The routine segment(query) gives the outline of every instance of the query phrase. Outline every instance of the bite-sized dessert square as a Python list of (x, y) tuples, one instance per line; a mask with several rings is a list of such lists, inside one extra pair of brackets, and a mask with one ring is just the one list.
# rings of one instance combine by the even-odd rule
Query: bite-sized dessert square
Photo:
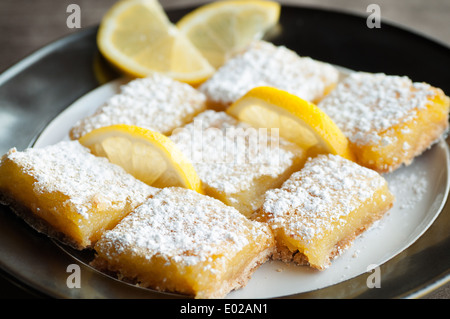
[(91, 264), (99, 270), (115, 274), (122, 279), (140, 286), (162, 291), (179, 293), (200, 298), (220, 298), (225, 296), (232, 290), (245, 286), (254, 270), (268, 259), (273, 252), (274, 246), (273, 236), (267, 225), (247, 219), (236, 210), (215, 199), (184, 188), (169, 187), (163, 189), (153, 197), (149, 199), (121, 221), (115, 228), (105, 233), (95, 246), (96, 256)]
[(92, 246), (98, 239), (104, 231), (113, 227), (125, 216), (138, 205), (154, 194), (158, 190), (139, 181), (127, 173), (120, 167), (110, 163), (107, 159), (94, 156), (77, 141), (64, 141), (57, 144), (41, 148), (31, 148), (21, 152), (12, 149), (2, 157), (0, 164), (0, 202), (11, 207), (13, 211), (37, 230), (72, 246), (77, 249), (83, 249)]
[(70, 138), (76, 139), (97, 128), (118, 124), (135, 125), (168, 135), (176, 128), (181, 126), (191, 121), (194, 116), (202, 111), (206, 108), (206, 98), (203, 93), (198, 91), (186, 83), (179, 82), (159, 73), (154, 73), (145, 78), (141, 78), (135, 79), (121, 86), (120, 92), (114, 95), (98, 108), (94, 114), (78, 121), (70, 132)]
[(254, 219), (268, 223), (274, 232), (277, 244), (277, 252), (273, 258), (288, 262), (294, 262), (301, 265), (305, 264), (320, 270), (325, 269), (331, 264), (331, 260), (339, 255), (353, 242), (355, 238), (383, 216), (392, 207), (394, 198), (389, 189), (386, 180), (376, 172), (336, 155), (320, 155), (314, 158), (309, 159), (302, 170), (293, 174), (279, 189), (269, 190), (266, 194), (264, 203), (260, 211), (255, 214)]
[(240, 98), (253, 88), (260, 86), (269, 86), (281, 89), (311, 102), (316, 103), (335, 87), (339, 78), (339, 72), (334, 66), (308, 57), (301, 57), (295, 52), (283, 46), (276, 46), (266, 41), (255, 41), (245, 51), (231, 58), (213, 74), (213, 76), (200, 86), (199, 90), (206, 95), (211, 108), (222, 110)]
[(414, 158), (425, 151), (447, 131), (448, 127), (449, 99), (442, 90), (425, 83), (415, 83), (405, 76), (392, 76), (380, 73), (355, 72), (351, 74), (317, 105), (328, 114), (349, 139), (353, 151), (359, 164), (373, 169), (379, 172), (390, 172), (403, 165), (409, 165)]
[(278, 187), (295, 171), (300, 169), (306, 159), (305, 151), (296, 145), (283, 139), (271, 130), (254, 128), (247, 124), (239, 121), (224, 112), (218, 112), (211, 110), (207, 110), (194, 118), (193, 122), (180, 129), (175, 130), (170, 138), (191, 161), (201, 181), (206, 194), (216, 198), (237, 209), (247, 217), (262, 205), (264, 192), (271, 188)]

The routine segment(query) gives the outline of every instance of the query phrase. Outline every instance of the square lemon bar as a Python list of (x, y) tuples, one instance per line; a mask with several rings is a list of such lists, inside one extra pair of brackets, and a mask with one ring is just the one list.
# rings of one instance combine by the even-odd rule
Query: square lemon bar
[(267, 222), (274, 232), (277, 244), (277, 251), (273, 258), (288, 262), (294, 262), (301, 265), (306, 264), (321, 271), (330, 265), (333, 258), (339, 256), (344, 249), (350, 245), (358, 235), (366, 230), (375, 221), (381, 218), (392, 207), (394, 198), (388, 189), (388, 185), (384, 178), (376, 172), (336, 155), (320, 155), (314, 158), (309, 159), (302, 170), (293, 174), (280, 188), (267, 191), (262, 209), (254, 216), (256, 220)]
[(182, 128), (175, 130), (170, 138), (191, 161), (201, 181), (206, 194), (222, 201), (226, 204), (234, 207), (247, 217), (262, 205), (264, 192), (268, 189), (278, 187), (295, 171), (300, 169), (306, 159), (305, 151), (296, 145), (286, 141), (266, 129), (258, 130), (243, 122), (239, 121), (224, 112), (219, 112), (208, 110), (195, 117), (193, 121)]
[(114, 95), (98, 108), (94, 114), (78, 121), (71, 130), (70, 135), (71, 139), (77, 139), (89, 132), (97, 128), (118, 124), (124, 124), (140, 126), (164, 134), (169, 135), (173, 129), (183, 125), (192, 120), (194, 116), (202, 111), (206, 108), (206, 98), (203, 94), (187, 84), (179, 82), (159, 73), (155, 73), (145, 78), (135, 79), (121, 86), (120, 92)]
[(348, 138), (358, 163), (380, 172), (390, 172), (403, 165), (409, 165), (415, 157), (421, 154), (435, 142), (448, 128), (449, 98), (439, 89), (424, 83), (415, 83), (405, 76), (391, 76), (380, 73), (355, 72), (351, 74), (345, 79), (327, 96), (317, 105), (328, 114)]
[(215, 199), (184, 188), (170, 187), (163, 189), (153, 197), (149, 199), (121, 221), (115, 228), (105, 233), (95, 246), (96, 256), (91, 265), (104, 272), (114, 273), (123, 280), (156, 290), (183, 294), (200, 298), (220, 298), (226, 296), (230, 291), (244, 286), (255, 269), (269, 258), (273, 252), (275, 243), (270, 229), (265, 224), (249, 220), (233, 208)]
[(154, 194), (157, 190), (137, 180), (118, 166), (110, 163), (105, 158), (95, 157), (84, 147), (76, 141), (64, 141), (57, 144), (41, 148), (31, 148), (22, 152), (12, 149), (2, 157), (0, 164), (0, 200), (3, 204), (10, 205), (13, 211), (37, 230), (72, 246), (77, 249), (82, 249), (92, 246), (104, 231), (113, 227), (125, 216), (138, 205)]
[(200, 86), (199, 90), (206, 95), (211, 108), (222, 110), (237, 100), (254, 87), (263, 86), (271, 86), (291, 93), (311, 102), (316, 103), (335, 87), (339, 78), (339, 72), (334, 66), (308, 57), (301, 57), (291, 50), (283, 46), (276, 46), (266, 41), (255, 41), (246, 50), (230, 58), (223, 66), (219, 68), (213, 76)]

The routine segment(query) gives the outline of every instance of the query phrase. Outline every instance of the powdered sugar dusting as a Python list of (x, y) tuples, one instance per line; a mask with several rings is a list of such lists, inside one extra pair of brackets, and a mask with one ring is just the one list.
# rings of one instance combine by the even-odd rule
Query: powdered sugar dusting
[(289, 236), (302, 241), (306, 246), (313, 238), (317, 239), (330, 232), (336, 223), (342, 221), (341, 217), (347, 215), (373, 196), (374, 192), (387, 183), (379, 174), (336, 155), (320, 155), (309, 160), (301, 171), (294, 173), (283, 185), (280, 189), (269, 190), (266, 194), (265, 202), (263, 206), (264, 213), (269, 215), (269, 223), (273, 229), (282, 228)]
[(315, 101), (323, 97), (327, 89), (338, 81), (338, 71), (331, 65), (314, 60), (308, 57), (300, 57), (293, 51), (283, 46), (277, 47), (270, 43), (262, 41), (254, 42), (245, 52), (230, 59), (209, 79), (199, 89), (207, 95), (208, 99), (217, 103), (229, 104), (237, 100), (254, 87), (263, 86), (272, 86), (286, 91), (310, 101)]
[(94, 129), (115, 124), (123, 124), (134, 125), (142, 127), (165, 134), (169, 134), (174, 129), (184, 124), (186, 120), (190, 120), (193, 116), (204, 109), (206, 97), (200, 92), (196, 90), (187, 84), (179, 82), (158, 73), (154, 73), (146, 78), (136, 79), (122, 86), (120, 93), (113, 96), (92, 115), (79, 121), (72, 130), (72, 137), (76, 139)]
[[(121, 223), (112, 230), (106, 232), (97, 244), (96, 250), (104, 253), (109, 252), (107, 258), (113, 259), (118, 255), (126, 252), (143, 256), (149, 260), (156, 255), (185, 266), (211, 261), (213, 256), (218, 261), (224, 264), (247, 245), (255, 240), (269, 236), (269, 230), (262, 224), (250, 221), (236, 210), (213, 198), (199, 194), (191, 190), (179, 188), (165, 188), (141, 205), (132, 213), (123, 219)], [(206, 268), (213, 272), (218, 269)]]
[(421, 171), (407, 172), (399, 170), (392, 175), (388, 177), (389, 184), (390, 188), (395, 195), (396, 199), (396, 208), (403, 210), (407, 209), (408, 211), (413, 208), (421, 201), (428, 190), (428, 184), (426, 176), (427, 172), (425, 171)]
[(391, 76), (381, 73), (373, 74), (362, 72), (356, 72), (351, 74), (334, 90), (318, 104), (333, 120), (353, 143), (360, 145), (371, 144), (390, 144), (389, 140), (382, 140), (380, 133), (398, 124), (413, 120), (418, 110), (425, 108), (430, 99), (435, 93), (430, 85), (423, 83), (414, 83), (405, 76)]
[(124, 208), (126, 204), (137, 205), (157, 190), (137, 180), (118, 166), (110, 163), (107, 159), (94, 156), (77, 141), (63, 141), (56, 144), (42, 148), (31, 148), (21, 152), (11, 150), (6, 157), (21, 167), (23, 171), (34, 178), (34, 191), (38, 194), (58, 192), (68, 197), (65, 204), (74, 208), (83, 219), (88, 219), (95, 205), (117, 209)]
[[(295, 146), (283, 140), (270, 136), (265, 140), (251, 140), (257, 130), (245, 123), (240, 122), (223, 112), (208, 110), (198, 115), (193, 122), (187, 125), (180, 130), (175, 130), (170, 138), (176, 143), (179, 148), (192, 162), (202, 182), (219, 191), (232, 194), (248, 189), (253, 185), (256, 179), (262, 176), (277, 177), (292, 165), (294, 157), (299, 155), (291, 151), (278, 146), (291, 145), (292, 150)], [(256, 143), (257, 148), (252, 143)]]

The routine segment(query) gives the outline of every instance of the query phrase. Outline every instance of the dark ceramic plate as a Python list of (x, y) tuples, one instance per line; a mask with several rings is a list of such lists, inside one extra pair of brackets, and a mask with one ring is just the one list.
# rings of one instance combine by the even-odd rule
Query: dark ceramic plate
[[(282, 10), (279, 29), (270, 40), (278, 45), (284, 45), (296, 51), (303, 56), (310, 56), (348, 69), (409, 76), (415, 81), (425, 81), (450, 93), (450, 50), (435, 42), (399, 28), (383, 23), (380, 29), (369, 29), (364, 18), (343, 13), (305, 8), (285, 6)], [(90, 28), (57, 41), (39, 50), (0, 75), (0, 154), (15, 146), (20, 150), (33, 145), (44, 129), (67, 108), (84, 95), (117, 78), (117, 74), (106, 65), (98, 53), (95, 40), (97, 28)], [(92, 257), (90, 253), (76, 253), (60, 246), (54, 242), (30, 229), (26, 224), (14, 216), (7, 207), (0, 206), (0, 267), (3, 275), (32, 294), (61, 298), (173, 298), (178, 296), (138, 288), (115, 280), (94, 270), (84, 262)], [(422, 156), (417, 165), (425, 165), (427, 171), (433, 172), (436, 182), (429, 183), (431, 192), (442, 197), (442, 202), (435, 207), (429, 207), (437, 211), (424, 231), (403, 249), (389, 257), (379, 268), (381, 276), (381, 288), (369, 288), (367, 284), (369, 273), (364, 273), (319, 289), (279, 296), (291, 298), (385, 298), (418, 297), (447, 282), (450, 278), (450, 236), (448, 229), (450, 222), (450, 207), (446, 201), (448, 190), (448, 147), (444, 140)], [(67, 284), (70, 273), (66, 267), (73, 264), (79, 265), (81, 272), (81, 289), (69, 288)], [(174, 22), (192, 9), (180, 9), (167, 12)]]

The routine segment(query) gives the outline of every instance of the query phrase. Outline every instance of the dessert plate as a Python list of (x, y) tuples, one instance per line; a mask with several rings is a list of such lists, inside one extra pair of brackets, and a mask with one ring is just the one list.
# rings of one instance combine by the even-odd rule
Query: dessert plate
[[(271, 298), (311, 291), (326, 287), (368, 272), (389, 260), (415, 242), (428, 228), (440, 213), (446, 200), (449, 189), (450, 174), (449, 167), (449, 151), (446, 143), (441, 139), (437, 145), (415, 160), (410, 166), (402, 168), (385, 176), (396, 199), (394, 206), (384, 218), (358, 238), (349, 250), (333, 262), (331, 267), (325, 271), (319, 272), (306, 267), (300, 267), (273, 261), (266, 264), (256, 271), (248, 285), (244, 288), (229, 294), (229, 298)], [(62, 140), (69, 140), (69, 129), (75, 125), (78, 120), (90, 115), (109, 98), (118, 92), (121, 85), (125, 83), (128, 79), (118, 79), (97, 88), (76, 101), (52, 121), (43, 131), (34, 144), (36, 148), (54, 144)], [(76, 257), (87, 266), (90, 262), (91, 256), (62, 247), (67, 252)], [(348, 74), (348, 70), (340, 68), (342, 78)]]
[[(408, 166), (386, 176), (397, 199), (394, 207), (387, 216), (359, 238), (345, 254), (334, 261), (330, 268), (322, 272), (270, 261), (257, 270), (245, 288), (231, 293), (229, 298), (270, 298), (274, 297), (305, 298), (374, 298), (417, 297), (450, 280), (450, 236), (447, 229), (450, 224), (450, 208), (447, 202), (449, 187), (449, 151), (447, 142), (443, 139)], [(0, 75), (0, 99), (4, 106), (0, 110), (0, 150), (3, 154), (12, 146), (23, 149), (29, 146), (41, 146), (65, 139), (70, 128), (78, 119), (92, 112), (107, 98), (116, 92), (123, 80), (101, 60), (95, 45), (96, 28), (90, 28), (55, 42), (38, 51)], [(381, 29), (367, 29), (365, 18), (337, 12), (287, 6), (282, 9), (279, 29), (268, 39), (278, 45), (283, 44), (304, 56), (308, 56), (354, 70), (407, 75), (415, 81), (425, 81), (450, 93), (449, 74), (441, 71), (450, 68), (449, 49), (437, 43), (389, 24), (383, 24)], [(173, 298), (178, 296), (140, 288), (120, 282), (91, 268), (87, 263), (92, 256), (89, 252), (75, 252), (33, 231), (5, 207), (0, 205), (0, 268), (5, 275), (29, 290), (46, 296), (66, 298)], [(72, 265), (80, 266), (81, 288), (72, 288), (68, 283)], [(174, 22), (191, 9), (169, 11), (169, 15)], [(379, 275), (377, 285), (373, 282), (375, 271)]]

